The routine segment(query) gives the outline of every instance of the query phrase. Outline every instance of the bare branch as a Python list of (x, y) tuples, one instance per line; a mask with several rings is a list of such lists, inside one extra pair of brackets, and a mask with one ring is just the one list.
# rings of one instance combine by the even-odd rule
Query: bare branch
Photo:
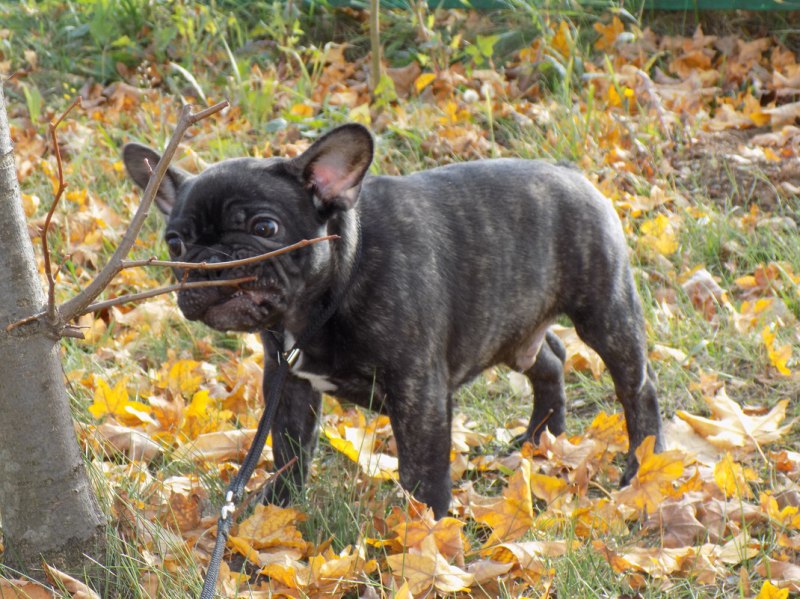
[(174, 132), (167, 147), (146, 187), (140, 204), (118, 247), (105, 266), (83, 291), (60, 306), (59, 312), (63, 323), (81, 314), (103, 290), (120, 270), (122, 262), (133, 246), (170, 163), (185, 132), (194, 123), (223, 109), (228, 106), (228, 102), (224, 101), (193, 114), (190, 106), (184, 106), (181, 112)]
[[(254, 281), (257, 277), (249, 276), (240, 278), (215, 281), (202, 281), (176, 284), (133, 294), (129, 294), (92, 304), (84, 308), (76, 317), (86, 314), (99, 311), (113, 306), (137, 301), (176, 291), (187, 289), (220, 286), (234, 286)], [(40, 312), (10, 324), (5, 329), (9, 332), (21, 326), (35, 321), (45, 316), (46, 312)], [(60, 332), (61, 336), (83, 338), (69, 333), (70, 329), (76, 329), (69, 324)]]
[(240, 278), (217, 281), (202, 281), (186, 283), (181, 283), (154, 289), (138, 293), (124, 295), (104, 301), (92, 304), (83, 309), (79, 316), (90, 313), (99, 311), (113, 306), (137, 301), (176, 291), (188, 289), (221, 286), (236, 286), (241, 284), (255, 281), (256, 277), (250, 276)]
[(131, 261), (122, 261), (120, 270), (133, 267), (152, 266), (171, 267), (171, 268), (191, 270), (211, 270), (229, 268), (247, 265), (267, 260), (292, 251), (298, 249), (323, 241), (339, 239), (339, 235), (329, 235), (311, 239), (305, 239), (288, 246), (266, 253), (242, 259), (216, 263), (202, 262), (197, 263), (189, 262), (165, 261), (153, 258)]
[(62, 159), (56, 133), (56, 129), (74, 107), (81, 102), (81, 98), (77, 96), (64, 112), (56, 119), (49, 123), (49, 131), (52, 141), (57, 164), (58, 176), (58, 186), (53, 201), (47, 214), (41, 235), (41, 240), (45, 274), (48, 281), (48, 300), (46, 313), (48, 321), (52, 324), (57, 323), (57, 315), (55, 301), (55, 277), (52, 272), (48, 240), (49, 229), (53, 215), (66, 187), (64, 180)]

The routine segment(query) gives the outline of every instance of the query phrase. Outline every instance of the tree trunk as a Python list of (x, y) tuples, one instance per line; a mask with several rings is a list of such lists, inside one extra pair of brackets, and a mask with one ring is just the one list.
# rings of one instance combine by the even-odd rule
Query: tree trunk
[(58, 354), (58, 341), (45, 336), (37, 321), (6, 332), (6, 325), (43, 310), (45, 299), (26, 225), (16, 173), (3, 93), (0, 85), (0, 513), (5, 549), (1, 557), (5, 564), (42, 580), (41, 560), (67, 573), (82, 575), (103, 559), (105, 552), (105, 520), (93, 494), (75, 435)]

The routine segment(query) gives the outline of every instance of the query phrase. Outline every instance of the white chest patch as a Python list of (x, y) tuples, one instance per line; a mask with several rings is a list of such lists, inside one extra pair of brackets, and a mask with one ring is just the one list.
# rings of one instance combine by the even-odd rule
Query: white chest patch
[[(313, 389), (318, 392), (326, 393), (335, 391), (337, 387), (326, 376), (301, 370), (303, 359), (302, 351), (299, 357), (293, 368), (289, 371), (295, 376), (309, 381)], [(291, 333), (286, 333), (284, 341), (284, 351), (288, 351), (293, 346), (295, 341)]]
[(294, 376), (308, 380), (315, 391), (326, 393), (335, 391), (337, 387), (325, 376), (293, 369), (291, 372)]

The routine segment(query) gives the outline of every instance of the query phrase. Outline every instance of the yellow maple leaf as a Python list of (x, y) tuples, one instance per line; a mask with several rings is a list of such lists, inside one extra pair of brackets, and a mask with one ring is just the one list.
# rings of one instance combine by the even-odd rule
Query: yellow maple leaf
[(771, 493), (761, 493), (760, 498), (760, 504), (763, 510), (773, 522), (782, 527), (800, 529), (800, 510), (797, 506), (789, 505), (780, 508), (776, 499)]
[(596, 40), (594, 45), (597, 50), (604, 51), (612, 48), (619, 36), (624, 30), (624, 23), (615, 15), (609, 24), (596, 23), (592, 26), (601, 36)]
[(413, 594), (412, 596), (407, 580), (403, 584), (392, 596), (395, 599), (413, 599)]
[(606, 98), (609, 106), (618, 107), (622, 105), (622, 98), (618, 92), (615, 85), (609, 84), (607, 91)]
[(192, 440), (202, 434), (212, 432), (218, 429), (221, 423), (233, 417), (233, 413), (227, 410), (221, 410), (217, 409), (215, 400), (210, 397), (208, 390), (200, 390), (195, 393), (190, 404), (183, 412), (183, 421), (181, 425), (181, 433)]
[(112, 389), (103, 379), (95, 378), (96, 384), (93, 403), (87, 409), (97, 420), (107, 415), (112, 416), (125, 426), (136, 426), (144, 423), (156, 424), (156, 420), (152, 419), (150, 406), (140, 402), (129, 400), (127, 388), (127, 378), (119, 379)]
[(414, 82), (414, 87), (418, 94), (419, 93), (436, 79), (435, 73), (422, 73), (416, 78)]
[(674, 226), (669, 217), (664, 214), (659, 214), (655, 217), (647, 220), (642, 223), (640, 229), (641, 234), (638, 241), (639, 245), (646, 250), (655, 252), (664, 256), (668, 256), (675, 253), (679, 246)]
[(563, 500), (569, 497), (568, 488), (568, 483), (563, 479), (538, 473), (532, 473), (530, 476), (531, 490), (534, 495), (548, 504), (551, 504), (558, 500)]
[(230, 547), (245, 557), (251, 562), (257, 564), (259, 563), (259, 554), (247, 540), (236, 536), (228, 536), (228, 546)]
[(309, 118), (313, 116), (314, 112), (314, 108), (308, 104), (302, 103), (297, 103), (292, 106), (290, 110), (290, 114), (297, 117), (305, 118)]
[(236, 536), (240, 537), (251, 544), (256, 549), (262, 549), (270, 547), (290, 547), (306, 551), (308, 544), (303, 540), (302, 535), (294, 526), (294, 522), (302, 520), (306, 517), (298, 511), (288, 508), (283, 508), (273, 505), (258, 505), (251, 516), (239, 524)]
[(526, 533), (533, 523), (533, 509), (530, 478), (530, 462), (524, 458), (520, 463), (519, 468), (510, 479), (502, 497), (486, 506), (474, 506), (473, 510), (477, 521), (492, 527), (492, 533), (482, 547), (487, 548), (502, 542), (516, 540)]
[(397, 577), (402, 577), (408, 584), (409, 591), (415, 595), (422, 595), (432, 588), (444, 594), (468, 591), (474, 579), (473, 575), (451, 564), (438, 552), (433, 538), (428, 536), (420, 550), (412, 550), (407, 553), (388, 556), (386, 561), (393, 574)]
[(727, 498), (734, 497), (739, 499), (752, 497), (753, 494), (748, 482), (757, 478), (755, 474), (752, 470), (743, 468), (740, 464), (734, 462), (730, 453), (726, 452), (725, 457), (716, 464), (714, 468), (714, 479), (719, 488), (721, 489)]
[(411, 519), (401, 522), (392, 529), (397, 535), (397, 540), (401, 547), (410, 548), (414, 547), (421, 548), (423, 542), (429, 536), (433, 536), (438, 550), (448, 559), (464, 555), (464, 541), (462, 531), (465, 523), (455, 518), (445, 517), (435, 522), (431, 510), (425, 510), (419, 519)]
[(310, 577), (310, 568), (306, 565), (285, 555), (280, 560), (266, 564), (260, 571), (260, 573), (267, 576), (285, 586), (291, 589), (305, 590), (308, 586)]
[(636, 450), (635, 454), (639, 463), (639, 468), (636, 475), (629, 486), (615, 493), (618, 501), (643, 512), (651, 512), (655, 511), (664, 498), (673, 495), (672, 482), (681, 476), (684, 470), (684, 454), (676, 450), (666, 451), (658, 454), (654, 453), (655, 436), (648, 436)]
[(357, 581), (359, 573), (369, 574), (377, 568), (377, 562), (373, 560), (366, 560), (364, 547), (354, 548), (348, 545), (338, 554), (329, 548), (322, 553), (312, 556), (309, 560), (310, 576), (309, 583), (320, 595), (331, 596), (335, 590), (344, 590), (349, 586)]
[(787, 599), (789, 595), (789, 589), (781, 589), (775, 586), (768, 580), (766, 580), (755, 599)]
[(625, 423), (624, 414), (620, 412), (609, 415), (601, 411), (595, 417), (586, 432), (585, 436), (592, 439), (605, 446), (607, 452), (615, 453), (628, 451), (629, 441)]
[(765, 415), (746, 415), (740, 405), (727, 396), (725, 389), (721, 388), (715, 396), (705, 398), (714, 419), (697, 416), (678, 410), (675, 414), (689, 424), (698, 433), (714, 445), (722, 449), (740, 448), (754, 450), (758, 447), (774, 442), (782, 438), (793, 426), (795, 419), (782, 426), (778, 426), (785, 418), (788, 400), (781, 400)]
[(168, 369), (162, 369), (159, 375), (158, 386), (161, 388), (167, 389), (175, 395), (181, 395), (188, 398), (197, 392), (203, 380), (202, 374), (199, 371), (201, 365), (200, 362), (193, 360), (178, 360), (168, 366)]
[(773, 366), (777, 369), (779, 373), (785, 376), (789, 376), (791, 372), (787, 366), (787, 364), (792, 355), (792, 347), (788, 344), (775, 349), (775, 341), (776, 335), (773, 329), (769, 326), (765, 326), (761, 334), (765, 346), (768, 352), (769, 359)]
[(561, 54), (565, 58), (570, 56), (572, 49), (572, 42), (570, 29), (567, 21), (561, 21), (557, 30), (551, 41), (550, 46)]
[(580, 542), (574, 541), (568, 542), (564, 540), (554, 540), (552, 541), (536, 541), (505, 543), (499, 545), (490, 550), (488, 554), (492, 559), (503, 563), (512, 562), (522, 570), (531, 570), (543, 572), (546, 567), (545, 558), (552, 558), (564, 556), (569, 550), (575, 550), (580, 546)]
[(375, 434), (366, 428), (354, 427), (345, 427), (344, 438), (340, 435), (339, 431), (332, 427), (326, 427), (324, 431), (332, 447), (360, 466), (362, 471), (367, 475), (378, 480), (396, 480), (398, 476), (398, 459), (394, 456), (379, 452), (373, 450)]

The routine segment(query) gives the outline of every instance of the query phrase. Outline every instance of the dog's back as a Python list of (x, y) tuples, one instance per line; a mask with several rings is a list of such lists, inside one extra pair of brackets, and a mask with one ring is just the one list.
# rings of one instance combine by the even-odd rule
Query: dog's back
[[(605, 293), (615, 293), (616, 282), (629, 280), (626, 242), (612, 205), (577, 171), (538, 160), (500, 159), (454, 164), (401, 177), (368, 177), (364, 183), (358, 203), (366, 255), (374, 254), (373, 269), (368, 273), (373, 284), (392, 286), (374, 295), (400, 297), (404, 308), (392, 324), (411, 343), (422, 335), (434, 354), (448, 356), (451, 381), (457, 385), (496, 361), (514, 362), (518, 345), (525, 345), (543, 324), (549, 323), (559, 313), (573, 314), (605, 288)], [(431, 314), (450, 316), (432, 324)]]

